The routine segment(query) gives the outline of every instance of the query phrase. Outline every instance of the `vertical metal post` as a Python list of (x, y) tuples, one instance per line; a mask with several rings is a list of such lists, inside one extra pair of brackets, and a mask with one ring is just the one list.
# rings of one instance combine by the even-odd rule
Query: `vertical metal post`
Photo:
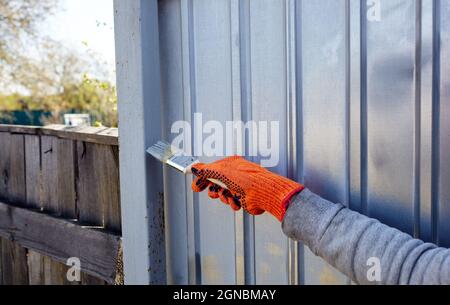
[(117, 71), (117, 84), (119, 107), (120, 177), (125, 280), (125, 284), (166, 284), (166, 277), (163, 202), (162, 166), (147, 156), (145, 150), (161, 137), (161, 108), (158, 9), (156, 0), (114, 0)]

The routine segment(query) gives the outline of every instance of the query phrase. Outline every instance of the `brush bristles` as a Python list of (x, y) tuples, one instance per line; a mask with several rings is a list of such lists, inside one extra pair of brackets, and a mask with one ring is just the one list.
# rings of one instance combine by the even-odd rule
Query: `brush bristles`
[(158, 141), (158, 142), (146, 151), (154, 157), (163, 162), (165, 162), (171, 158), (177, 153), (178, 153), (178, 150), (168, 143), (163, 141)]

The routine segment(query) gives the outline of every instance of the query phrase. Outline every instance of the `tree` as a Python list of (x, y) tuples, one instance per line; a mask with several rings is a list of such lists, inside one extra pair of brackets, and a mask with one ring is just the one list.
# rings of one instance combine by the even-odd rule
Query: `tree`
[(78, 51), (67, 48), (59, 42), (47, 38), (41, 40), (40, 45), (34, 49), (34, 57), (22, 57), (15, 65), (15, 69), (10, 72), (15, 87), (27, 92), (30, 95), (37, 98), (41, 98), (50, 95), (54, 95), (62, 93), (66, 86), (69, 84), (79, 83), (85, 74), (96, 74), (101, 78), (106, 76), (107, 73), (103, 70), (95, 54), (82, 54)]
[(11, 86), (14, 81), (11, 72), (16, 70), (24, 64), (29, 65), (31, 62), (24, 60), (29, 57), (26, 47), (30, 48), (30, 44), (39, 45), (39, 36), (36, 30), (37, 26), (58, 9), (59, 5), (59, 0), (0, 0), (0, 31), (2, 39), (0, 41), (0, 89), (5, 89)]
[[(106, 126), (117, 126), (117, 102), (115, 86), (98, 77), (105, 74), (95, 56), (84, 56), (53, 42), (49, 41), (40, 55), (39, 64), (29, 59), (23, 59), (20, 68), (12, 72), (16, 87), (20, 87), (27, 92), (27, 96), (14, 94), (6, 97), (0, 97), (1, 104), (9, 110), (23, 109), (25, 100), (28, 110), (40, 110), (51, 111), (53, 115), (46, 119), (47, 123), (60, 123), (62, 115), (69, 112), (78, 112), (89, 113), (94, 120)], [(91, 71), (86, 70), (89, 66)]]
[(106, 81), (108, 75), (96, 55), (87, 48), (83, 54), (78, 51), (67, 48), (57, 41), (39, 35), (38, 25), (58, 9), (59, 0), (0, 0), (0, 32), (2, 36), (0, 43), (0, 110), (44, 110), (51, 111), (54, 115), (49, 119), (53, 122), (61, 122), (62, 113), (73, 112), (87, 112), (97, 121), (108, 126), (117, 126), (117, 103), (115, 87)]

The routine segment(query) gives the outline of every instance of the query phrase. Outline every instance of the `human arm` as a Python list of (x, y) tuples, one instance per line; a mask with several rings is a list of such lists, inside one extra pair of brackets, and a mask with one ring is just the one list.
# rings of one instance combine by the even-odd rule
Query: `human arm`
[[(286, 235), (307, 245), (313, 253), (319, 256), (358, 284), (383, 284), (394, 285), (398, 284), (429, 285), (450, 285), (450, 250), (413, 238), (409, 235), (383, 224), (376, 220), (350, 210), (342, 205), (329, 202), (309, 190), (305, 189), (292, 200), (283, 219), (282, 227)], [(367, 276), (374, 258), (380, 263), (380, 277), (378, 282)]]
[[(281, 221), (283, 229), (286, 235), (305, 244), (317, 255), (359, 284), (450, 284), (450, 250), (446, 249), (415, 239), (408, 235), (368, 217), (350, 210), (342, 205), (329, 202), (297, 183), (263, 169), (257, 165), (238, 157), (231, 157), (209, 165), (199, 164), (192, 171), (198, 176), (193, 185), (194, 191), (201, 191), (207, 188), (211, 198), (219, 198), (235, 210), (241, 207), (255, 216), (267, 211)], [(379, 261), (380, 273), (379, 282), (367, 276), (374, 258)], [(227, 191), (208, 182), (207, 178), (219, 179), (229, 187)]]

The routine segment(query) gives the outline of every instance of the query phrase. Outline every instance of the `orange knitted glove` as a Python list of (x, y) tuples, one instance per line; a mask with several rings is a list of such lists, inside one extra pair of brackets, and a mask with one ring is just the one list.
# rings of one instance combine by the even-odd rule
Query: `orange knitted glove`
[[(208, 195), (214, 199), (220, 198), (222, 202), (230, 205), (233, 210), (238, 211), (241, 206), (244, 210), (253, 215), (259, 215), (267, 211), (281, 221), (284, 216), (291, 198), (296, 194), (304, 189), (304, 186), (279, 175), (275, 174), (256, 164), (248, 161), (240, 156), (231, 157), (209, 164), (197, 163), (192, 168), (192, 172), (197, 178), (193, 181), (192, 186), (193, 191), (200, 192), (208, 188)], [(208, 181), (210, 178), (218, 180), (225, 184), (229, 190), (224, 189), (219, 186)]]

